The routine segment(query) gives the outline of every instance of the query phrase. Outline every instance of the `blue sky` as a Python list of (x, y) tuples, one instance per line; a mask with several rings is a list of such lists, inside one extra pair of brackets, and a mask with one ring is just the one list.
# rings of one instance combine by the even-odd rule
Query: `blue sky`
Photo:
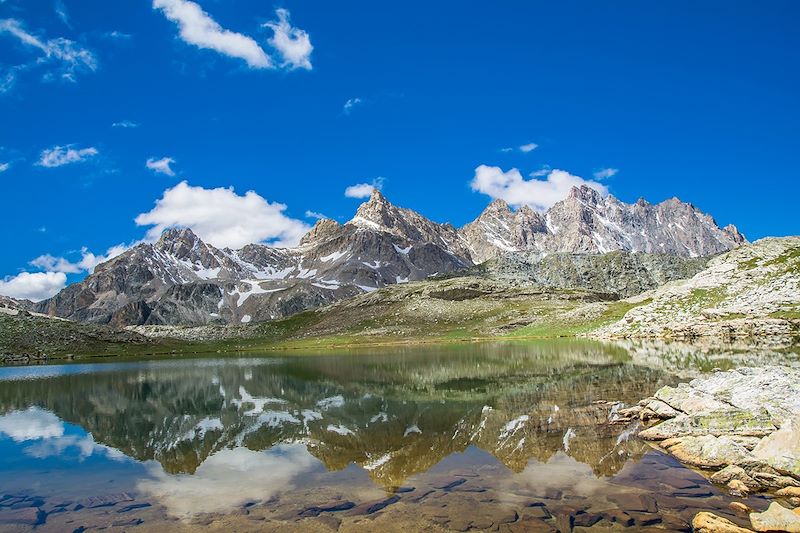
[(564, 191), (560, 183), (592, 181), (624, 201), (678, 197), (713, 215), (719, 224), (735, 223), (749, 239), (797, 233), (797, 158), (800, 135), (800, 5), (796, 2), (362, 2), (211, 0), (0, 0), (0, 175), (4, 192), (0, 292), (41, 297), (80, 277), (101, 258), (173, 224), (193, 225), (216, 244), (236, 244), (245, 240), (291, 243), (320, 213), (344, 222), (362, 200), (344, 195), (348, 186), (379, 184), (392, 202), (415, 209), (435, 220), (460, 225), (476, 217), (491, 198), (470, 186), (478, 166), (487, 165), (501, 181), (538, 180), (522, 198), (498, 188), (484, 191), (543, 209)]

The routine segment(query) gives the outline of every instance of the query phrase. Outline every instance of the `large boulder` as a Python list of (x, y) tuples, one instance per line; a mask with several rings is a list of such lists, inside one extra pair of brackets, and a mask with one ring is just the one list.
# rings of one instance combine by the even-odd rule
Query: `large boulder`
[(692, 528), (695, 533), (751, 533), (753, 531), (739, 526), (729, 520), (708, 512), (701, 512), (696, 515), (692, 521)]
[(800, 416), (784, 423), (780, 429), (763, 438), (753, 450), (753, 455), (758, 459), (763, 461), (779, 471), (795, 477), (800, 478)]
[(800, 515), (782, 506), (776, 502), (772, 502), (766, 511), (759, 513), (754, 513), (750, 514), (750, 518), (752, 526), (755, 531), (764, 532), (775, 531), (793, 533), (800, 533)]

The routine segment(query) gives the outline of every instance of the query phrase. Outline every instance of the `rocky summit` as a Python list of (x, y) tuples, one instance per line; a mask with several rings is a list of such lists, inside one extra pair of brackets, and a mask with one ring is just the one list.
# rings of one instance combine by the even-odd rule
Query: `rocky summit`
[[(703, 257), (733, 248), (746, 241), (734, 228), (719, 229), (710, 217), (675, 199), (653, 206), (644, 202), (628, 205), (584, 187), (573, 189), (569, 197), (541, 215), (524, 206), (514, 213), (504, 202), (494, 200), (476, 221), (459, 230), (450, 224), (434, 222), (414, 211), (392, 205), (377, 189), (358, 209), (354, 217), (343, 225), (329, 219), (319, 220), (295, 248), (278, 248), (255, 243), (236, 250), (219, 249), (203, 241), (188, 228), (166, 230), (156, 243), (143, 243), (96, 267), (92, 275), (31, 308), (38, 312), (79, 321), (117, 325), (179, 325), (240, 324), (272, 320), (386, 286), (464, 270), (493, 257), (529, 252), (595, 255), (612, 251), (635, 252), (657, 252), (667, 260), (638, 259), (608, 262), (609, 272), (585, 275), (585, 271), (603, 267), (603, 261), (563, 260), (572, 265), (573, 277), (596, 279), (599, 288), (618, 270), (633, 272), (634, 281), (613, 289), (624, 297), (667, 281), (696, 273), (697, 268), (673, 258)], [(521, 261), (531, 264), (530, 256)]]

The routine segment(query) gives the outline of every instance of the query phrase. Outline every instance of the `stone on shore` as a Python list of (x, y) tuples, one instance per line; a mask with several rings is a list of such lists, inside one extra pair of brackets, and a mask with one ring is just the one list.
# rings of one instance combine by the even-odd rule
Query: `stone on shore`
[(740, 527), (731, 521), (708, 512), (701, 512), (696, 515), (692, 521), (692, 528), (695, 533), (752, 533), (752, 530)]
[(790, 533), (800, 533), (800, 515), (782, 506), (776, 502), (772, 502), (766, 511), (759, 513), (752, 513), (750, 516), (752, 526), (755, 531), (763, 532), (776, 531), (782, 531)]
[(780, 472), (800, 478), (800, 418), (788, 419), (780, 429), (762, 439), (753, 450), (753, 455), (758, 459), (762, 460)]
[(703, 468), (720, 468), (728, 465), (735, 464), (748, 458), (749, 454), (747, 449), (729, 437), (725, 436), (717, 437), (710, 435), (670, 439), (661, 443), (670, 453), (683, 463)]
[[(735, 493), (743, 495), (750, 491), (773, 490), (800, 486), (800, 369), (773, 366), (760, 368), (743, 368), (714, 374), (672, 387), (663, 387), (654, 396), (639, 403), (643, 420), (662, 419), (663, 421), (641, 431), (638, 435), (645, 439), (659, 441), (661, 446), (683, 463), (705, 469), (718, 471), (709, 476), (714, 483), (725, 485)], [(677, 414), (664, 420), (673, 411)]]

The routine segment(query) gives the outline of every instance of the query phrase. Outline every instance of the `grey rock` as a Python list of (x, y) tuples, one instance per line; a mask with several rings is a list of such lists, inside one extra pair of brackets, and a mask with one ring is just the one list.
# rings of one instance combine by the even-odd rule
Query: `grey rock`
[(750, 518), (753, 529), (760, 532), (775, 531), (781, 531), (791, 533), (800, 533), (800, 515), (782, 506), (776, 502), (772, 502), (767, 510), (761, 513), (751, 513)]
[(673, 198), (655, 205), (642, 200), (632, 204), (623, 203), (611, 195), (605, 197), (587, 186), (574, 187), (566, 199), (555, 204), (545, 213), (539, 214), (524, 206), (515, 212), (504, 202), (495, 199), (475, 221), (463, 227), (460, 233), (469, 241), (475, 262), (481, 262), (509, 251), (527, 251), (585, 253), (595, 254), (618, 250), (637, 252), (662, 253), (687, 257), (700, 257), (718, 254), (745, 243), (745, 239), (734, 226), (719, 228), (713, 218), (699, 211), (692, 205)]

